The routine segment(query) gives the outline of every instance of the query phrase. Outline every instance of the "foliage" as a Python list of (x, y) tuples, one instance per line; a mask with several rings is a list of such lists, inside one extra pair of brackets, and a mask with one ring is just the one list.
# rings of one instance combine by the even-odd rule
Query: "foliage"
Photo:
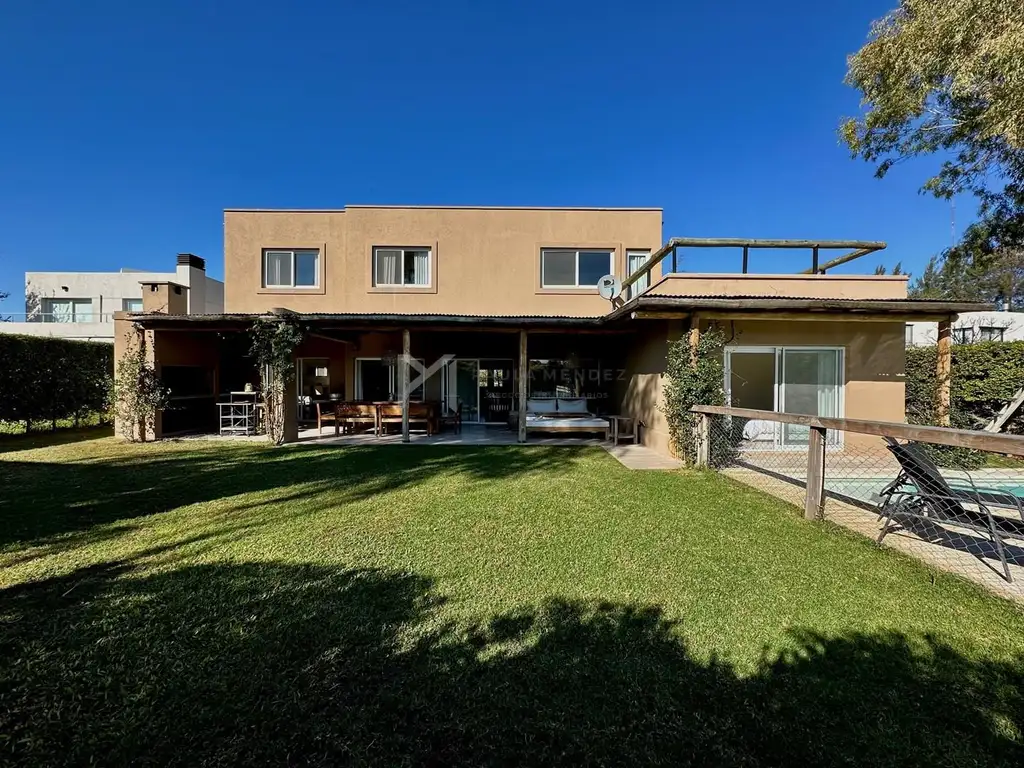
[(887, 269), (885, 264), (880, 264), (876, 267), (874, 267), (874, 273), (879, 274), (909, 274), (909, 272), (903, 272), (903, 261), (897, 261), (891, 272)]
[(305, 332), (296, 315), (289, 313), (270, 318), (264, 317), (256, 319), (251, 329), (252, 343), (250, 353), (256, 360), (262, 379), (262, 395), (265, 411), (267, 436), (271, 442), (279, 445), (284, 441), (285, 407), (285, 392), (287, 384), (295, 377), (294, 351), (304, 338)]
[[(898, 8), (872, 25), (869, 41), (849, 59), (846, 82), (862, 92), (863, 115), (843, 121), (840, 134), (854, 154), (876, 164), (876, 174), (881, 178), (895, 163), (920, 155), (950, 156), (923, 188), (945, 199), (965, 190), (976, 191), (991, 208), (997, 200), (1018, 195), (1024, 182), (1024, 69), (1024, 26), (1020, 22), (1019, 4), (1005, 0), (901, 0)], [(994, 195), (988, 186), (991, 179), (1001, 177), (1007, 183), (1003, 192)]]
[[(950, 421), (953, 427), (978, 430), (991, 420), (1024, 384), (1024, 341), (954, 345), (952, 352), (951, 401)], [(906, 354), (906, 413), (909, 423), (932, 425), (936, 424), (935, 409), (937, 347), (907, 347)], [(980, 467), (986, 461), (986, 455), (980, 452), (932, 446), (947, 465), (968, 469)], [(1024, 434), (1024, 415), (1019, 414), (1004, 431)]]
[(48, 422), (51, 426), (62, 420), (79, 421), (87, 415), (105, 412), (113, 365), (113, 348), (110, 344), (0, 333), (0, 422), (19, 422), (30, 428), (33, 422)]
[(137, 326), (136, 343), (129, 346), (118, 362), (111, 400), (115, 420), (123, 436), (130, 441), (146, 441), (148, 433), (154, 429), (156, 416), (159, 411), (167, 407), (170, 392), (157, 375), (148, 358), (144, 332)]
[(444, 765), (951, 765), (1020, 766), (1024, 675), (1024, 611), (961, 580), (829, 525), (808, 525), (791, 506), (713, 473), (629, 471), (601, 450), (544, 446), (300, 446), (282, 452), (261, 444), (184, 441), (141, 446), (112, 440), (0, 454), (0, 610), (3, 642), (0, 762), (9, 765)]
[(987, 218), (973, 224), (965, 231), (960, 243), (930, 260), (921, 276), (911, 287), (911, 295), (916, 297), (985, 302), (992, 304), (1006, 302), (1012, 310), (1024, 308), (1024, 214), (1014, 220), (1002, 221)]
[(712, 327), (700, 335), (694, 358), (687, 335), (669, 344), (667, 359), (664, 412), (668, 423), (672, 448), (676, 455), (690, 463), (696, 462), (696, 433), (698, 417), (689, 410), (695, 405), (725, 405), (724, 376), (724, 357), (725, 335), (718, 327)]

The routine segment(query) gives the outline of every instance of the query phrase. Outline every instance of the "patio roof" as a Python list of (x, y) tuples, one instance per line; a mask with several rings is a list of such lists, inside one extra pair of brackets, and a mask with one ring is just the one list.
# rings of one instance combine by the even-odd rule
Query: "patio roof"
[[(961, 312), (991, 310), (986, 304), (918, 299), (826, 299), (810, 297), (719, 296), (693, 296), (646, 294), (626, 302), (605, 315), (590, 317), (519, 315), (404, 314), (398, 313), (296, 313), (302, 320), (323, 328), (376, 329), (426, 327), (470, 330), (476, 328), (499, 330), (537, 329), (594, 330), (618, 330), (630, 321), (682, 317), (696, 313), (709, 317), (716, 314), (761, 315), (767, 319), (785, 317), (821, 320), (824, 315), (866, 319), (872, 316), (885, 318), (914, 320), (947, 319)], [(241, 329), (247, 327), (258, 317), (274, 317), (289, 311), (282, 309), (263, 314), (249, 313), (174, 315), (158, 313), (123, 313), (125, 317), (154, 329), (204, 330)]]

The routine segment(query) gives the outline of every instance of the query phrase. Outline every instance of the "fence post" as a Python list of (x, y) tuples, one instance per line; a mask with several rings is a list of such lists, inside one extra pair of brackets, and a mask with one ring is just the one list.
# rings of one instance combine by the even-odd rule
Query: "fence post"
[(696, 466), (699, 468), (707, 468), (710, 463), (710, 423), (711, 419), (709, 415), (704, 413), (699, 413), (696, 431), (697, 444), (696, 447)]
[(809, 441), (807, 461), (805, 511), (805, 519), (812, 520), (819, 519), (823, 511), (824, 491), (824, 463), (826, 436), (826, 429), (818, 427), (811, 427), (809, 431)]

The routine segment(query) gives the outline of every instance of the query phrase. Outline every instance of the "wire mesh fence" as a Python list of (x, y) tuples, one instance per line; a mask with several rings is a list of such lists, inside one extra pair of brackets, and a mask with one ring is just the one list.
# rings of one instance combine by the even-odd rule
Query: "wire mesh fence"
[[(823, 429), (777, 420), (764, 411), (759, 419), (719, 414), (705, 416), (706, 464), (731, 478), (793, 504), (810, 517), (828, 520), (917, 558), (932, 567), (963, 576), (1009, 598), (1024, 602), (1024, 437), (991, 436), (983, 441), (1003, 450), (995, 451), (940, 444), (921, 438), (921, 433), (949, 441), (953, 431), (914, 430), (917, 439), (907, 440), (907, 429), (892, 424), (892, 434), (870, 434), (850, 429)], [(817, 439), (823, 439), (823, 450), (814, 450)]]

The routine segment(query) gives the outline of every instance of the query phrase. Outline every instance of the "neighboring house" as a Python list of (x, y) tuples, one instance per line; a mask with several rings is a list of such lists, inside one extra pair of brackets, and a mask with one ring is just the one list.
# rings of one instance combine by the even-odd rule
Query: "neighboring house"
[[(632, 415), (642, 421), (641, 441), (660, 451), (669, 452), (668, 428), (663, 412), (667, 350), (673, 340), (696, 337), (714, 323), (729, 337), (726, 383), (735, 406), (889, 421), (904, 421), (904, 324), (917, 320), (946, 320), (979, 306), (906, 299), (906, 276), (823, 274), (829, 263), (818, 264), (818, 248), (845, 248), (849, 260), (885, 244), (789, 241), (695, 241), (674, 239), (663, 245), (661, 208), (613, 209), (351, 206), (340, 211), (227, 210), (224, 217), (225, 315), (188, 316), (181, 312), (183, 299), (157, 290), (147, 296), (143, 313), (118, 318), (117, 360), (141, 328), (157, 371), (181, 401), (158, 418), (154, 436), (192, 430), (217, 431), (217, 403), (260, 381), (248, 351), (246, 333), (256, 317), (285, 309), (295, 312), (310, 332), (295, 353), (296, 377), (286, 401), (286, 434), (294, 440), (300, 422), (313, 418), (316, 400), (391, 401), (401, 390), (398, 360), (404, 347), (427, 375), (413, 383), (411, 399), (461, 405), (464, 423), (507, 423), (526, 398), (584, 398), (591, 413)], [(813, 274), (749, 274), (747, 249), (796, 245), (813, 252)], [(742, 272), (726, 274), (675, 273), (686, 266), (686, 249), (694, 245), (739, 246), (743, 250)], [(623, 280), (626, 290), (612, 302), (598, 294), (598, 281), (609, 273)], [(789, 429), (764, 446), (771, 449), (807, 444), (807, 430)]]
[[(966, 344), (990, 341), (1015, 341), (1024, 340), (1024, 313), (992, 310), (961, 313), (958, 318), (952, 325), (952, 342), (956, 344)], [(906, 342), (908, 346), (924, 346), (936, 344), (938, 336), (938, 324), (934, 322), (913, 322), (906, 325)]]
[(25, 279), (25, 312), (14, 315), (0, 312), (0, 332), (58, 337), (83, 340), (114, 341), (114, 312), (142, 310), (143, 284), (175, 282), (189, 288), (188, 312), (196, 314), (224, 312), (224, 283), (206, 276), (204, 259), (191, 254), (179, 254), (175, 272), (149, 272), (124, 268), (117, 272), (27, 272)]

